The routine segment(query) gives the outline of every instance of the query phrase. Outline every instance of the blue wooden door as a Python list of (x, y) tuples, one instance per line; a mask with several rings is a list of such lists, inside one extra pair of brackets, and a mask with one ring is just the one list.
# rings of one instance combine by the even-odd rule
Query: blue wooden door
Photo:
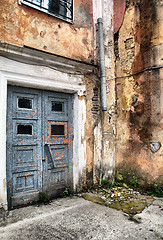
[(50, 198), (58, 196), (67, 187), (72, 188), (72, 107), (72, 95), (66, 94), (32, 89), (8, 86), (7, 130), (7, 171), (8, 193), (8, 199), (9, 207), (13, 207), (35, 201), (39, 198), (40, 192), (46, 193), (47, 197)]
[(51, 198), (56, 196), (60, 194), (64, 191), (66, 187), (72, 188), (72, 163), (71, 165), (72, 157), (72, 100), (71, 95), (58, 93), (53, 94), (53, 92), (44, 92), (44, 126), (45, 132), (43, 144), (44, 144), (44, 154), (43, 177), (43, 191)]

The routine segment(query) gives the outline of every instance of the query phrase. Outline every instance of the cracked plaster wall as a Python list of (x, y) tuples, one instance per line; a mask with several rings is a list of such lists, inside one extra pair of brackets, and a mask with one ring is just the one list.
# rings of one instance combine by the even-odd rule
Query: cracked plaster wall
[[(117, 132), (116, 139), (116, 168), (117, 176), (122, 175), (125, 180), (132, 182), (132, 177), (137, 175), (139, 185), (147, 188), (156, 184), (161, 184), (163, 179), (162, 171), (163, 173), (163, 148), (161, 147), (157, 152), (153, 153), (151, 150), (151, 143), (160, 142), (163, 146), (163, 126), (162, 117), (163, 111), (163, 80), (162, 67), (154, 70), (148, 70), (133, 76), (116, 79), (116, 128)], [(154, 0), (150, 1), (144, 0), (131, 1), (131, 0), (126, 2), (126, 10), (122, 25), (119, 31), (114, 35), (115, 51), (116, 76), (123, 76), (132, 74), (146, 68), (163, 65), (162, 56), (163, 24), (163, 18), (161, 13), (163, 9), (163, 2)]]
[(93, 28), (92, 5), (92, 0), (74, 0), (74, 20), (73, 24), (63, 21), (27, 6), (18, 3), (18, 0), (0, 0), (0, 9), (1, 13), (0, 18), (0, 39), (2, 42), (6, 42), (22, 46), (26, 46), (59, 55), (74, 59), (83, 61), (93, 63), (94, 58), (93, 43)]

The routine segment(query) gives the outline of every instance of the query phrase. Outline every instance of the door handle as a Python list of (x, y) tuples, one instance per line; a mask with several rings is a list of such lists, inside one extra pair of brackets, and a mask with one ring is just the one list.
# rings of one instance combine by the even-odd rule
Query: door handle
[(50, 144), (46, 143), (45, 146), (47, 146), (50, 156), (53, 166), (53, 168), (56, 168), (56, 166), (53, 161), (52, 152)]

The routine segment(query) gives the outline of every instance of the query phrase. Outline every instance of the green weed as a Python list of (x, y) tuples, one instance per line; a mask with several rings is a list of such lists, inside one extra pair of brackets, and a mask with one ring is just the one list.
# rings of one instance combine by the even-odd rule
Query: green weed
[(137, 188), (138, 184), (138, 181), (136, 176), (131, 177), (133, 178), (133, 184), (134, 188)]
[(101, 186), (106, 186), (108, 184), (108, 180), (107, 179), (103, 179), (102, 177), (101, 182)]
[(155, 195), (158, 197), (163, 197), (163, 185), (159, 184), (156, 186), (155, 187)]
[(64, 188), (66, 189), (62, 192), (61, 196), (64, 197), (72, 196), (74, 194), (74, 190), (72, 190), (69, 188)]

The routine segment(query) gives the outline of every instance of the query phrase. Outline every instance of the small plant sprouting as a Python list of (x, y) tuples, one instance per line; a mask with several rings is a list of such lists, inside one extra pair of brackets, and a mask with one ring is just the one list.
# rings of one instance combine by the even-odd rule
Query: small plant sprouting
[(66, 189), (62, 192), (61, 196), (64, 197), (72, 196), (74, 193), (74, 189), (73, 191), (69, 188), (64, 188)]
[(114, 185), (114, 182), (110, 181), (108, 186), (110, 190), (111, 189), (112, 189)]
[(163, 197), (163, 185), (159, 184), (155, 187), (155, 195), (158, 197)]
[(108, 183), (108, 179), (106, 179), (102, 178), (101, 181), (101, 186), (106, 186)]
[(137, 188), (138, 182), (137, 177), (135, 176), (131, 177), (133, 178), (133, 184), (134, 188)]
[(121, 182), (117, 182), (115, 181), (113, 185), (115, 187), (121, 187), (123, 184)]

